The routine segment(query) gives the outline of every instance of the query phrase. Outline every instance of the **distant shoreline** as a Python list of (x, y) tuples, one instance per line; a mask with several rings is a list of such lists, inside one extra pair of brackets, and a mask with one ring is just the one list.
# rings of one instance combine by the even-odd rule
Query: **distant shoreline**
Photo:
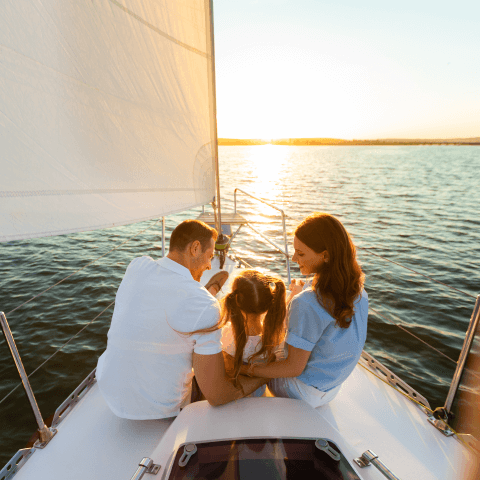
[(223, 146), (265, 145), (269, 145), (314, 146), (322, 145), (329, 146), (395, 146), (418, 145), (475, 145), (480, 146), (480, 137), (474, 138), (448, 139), (388, 139), (366, 140), (348, 140), (328, 138), (291, 138), (266, 140), (258, 139), (238, 139), (218, 138), (218, 145)]

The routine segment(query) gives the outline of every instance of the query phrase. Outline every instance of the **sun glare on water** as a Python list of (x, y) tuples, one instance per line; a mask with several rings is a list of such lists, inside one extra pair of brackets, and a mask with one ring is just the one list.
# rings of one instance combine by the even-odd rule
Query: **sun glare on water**
[[(278, 197), (281, 193), (281, 187), (286, 171), (286, 165), (289, 151), (288, 147), (268, 144), (269, 145), (251, 146), (249, 154), (249, 160), (251, 161), (252, 175), (252, 181), (248, 188), (249, 192), (258, 197), (275, 204)], [(258, 211), (260, 214), (271, 215), (274, 211), (266, 205), (258, 204)]]

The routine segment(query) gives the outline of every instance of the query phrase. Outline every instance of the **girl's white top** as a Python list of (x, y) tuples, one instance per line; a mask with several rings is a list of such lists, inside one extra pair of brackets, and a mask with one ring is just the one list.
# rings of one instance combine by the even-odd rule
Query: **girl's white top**
[[(222, 339), (221, 337), (222, 350), (234, 357), (236, 349), (233, 329), (230, 323), (227, 323), (222, 329)], [(247, 336), (247, 339), (243, 355), (243, 361), (247, 363), (252, 356), (262, 348), (262, 335), (255, 335), (253, 336)], [(283, 349), (284, 351), (284, 342), (283, 342), (275, 348), (274, 352), (277, 360), (284, 358)], [(256, 361), (261, 362), (260, 358)]]

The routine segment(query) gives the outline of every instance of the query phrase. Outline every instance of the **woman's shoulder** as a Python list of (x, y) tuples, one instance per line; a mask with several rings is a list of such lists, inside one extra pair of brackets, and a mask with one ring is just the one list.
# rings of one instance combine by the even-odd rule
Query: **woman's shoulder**
[(315, 308), (319, 307), (321, 308), (317, 298), (316, 292), (310, 287), (310, 288), (305, 289), (301, 292), (293, 297), (292, 304), (297, 303), (295, 304), (302, 305), (309, 305)]
[(368, 307), (368, 295), (364, 288), (361, 292), (355, 301), (355, 304), (358, 305), (367, 305)]
[(332, 317), (320, 303), (316, 293), (313, 289), (307, 289), (295, 296), (292, 300), (290, 307), (291, 313), (294, 312), (298, 316), (318, 319), (319, 317), (326, 321), (330, 321)]
[(357, 298), (354, 304), (354, 310), (355, 318), (359, 321), (366, 324), (368, 317), (368, 306), (369, 304), (367, 291), (363, 290)]

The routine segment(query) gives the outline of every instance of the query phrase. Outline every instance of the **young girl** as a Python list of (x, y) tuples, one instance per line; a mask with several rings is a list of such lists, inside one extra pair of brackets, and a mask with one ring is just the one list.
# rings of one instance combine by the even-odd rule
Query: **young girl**
[[(233, 366), (233, 375), (236, 380), (242, 364), (272, 363), (277, 357), (281, 358), (283, 353), (283, 341), (285, 330), (285, 316), (286, 312), (285, 293), (285, 286), (282, 280), (262, 274), (254, 270), (245, 270), (233, 280), (231, 291), (222, 301), (222, 311), (220, 323), (225, 325), (222, 330), (222, 344), (226, 365)], [(262, 386), (251, 396), (262, 396), (266, 387)]]

